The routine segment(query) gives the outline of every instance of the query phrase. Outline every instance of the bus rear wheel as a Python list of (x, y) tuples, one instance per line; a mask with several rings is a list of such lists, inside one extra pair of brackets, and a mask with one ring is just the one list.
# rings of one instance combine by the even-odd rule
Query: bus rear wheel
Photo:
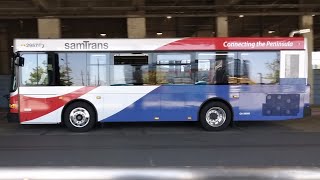
[(216, 101), (213, 101), (208, 103), (201, 109), (200, 116), (200, 122), (203, 128), (209, 131), (220, 131), (225, 129), (228, 127), (232, 120), (232, 114), (230, 109), (225, 103)]
[(93, 128), (96, 122), (96, 117), (95, 112), (92, 106), (84, 102), (74, 102), (66, 107), (66, 108), (63, 115), (63, 120), (68, 129), (75, 132), (86, 132)]

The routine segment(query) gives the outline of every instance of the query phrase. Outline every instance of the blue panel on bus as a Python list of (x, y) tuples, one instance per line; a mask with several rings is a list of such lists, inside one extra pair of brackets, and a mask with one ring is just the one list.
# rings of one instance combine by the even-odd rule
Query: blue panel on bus
[[(101, 121), (110, 122), (119, 122), (126, 121), (124, 122), (137, 121), (176, 121), (197, 120), (199, 108), (206, 100), (211, 98), (218, 97), (227, 101), (229, 101), (229, 92), (230, 86), (210, 86), (178, 85), (165, 85), (161, 86), (147, 94), (138, 100), (128, 107), (117, 113)], [(143, 105), (148, 103), (159, 104), (159, 109), (155, 108), (148, 108)], [(159, 96), (159, 99), (149, 98), (155, 96), (155, 95)]]
[(102, 121), (115, 122), (122, 122), (120, 121), (126, 122), (130, 122), (149, 121), (155, 118), (153, 117), (159, 116), (160, 112), (160, 96), (159, 94), (155, 92), (156, 93), (150, 93), (146, 95), (145, 96), (121, 111), (115, 114), (104, 120)]
[[(219, 98), (229, 102), (232, 107), (235, 121), (252, 120), (281, 120), (294, 119), (303, 117), (303, 104), (299, 101), (304, 99), (299, 97), (307, 91), (306, 85), (220, 85), (163, 85), (152, 91), (119, 112), (109, 117), (102, 120), (104, 122), (111, 122), (130, 121), (134, 122), (143, 121), (184, 121), (197, 120), (200, 107), (204, 102), (211, 98)], [(233, 94), (237, 95), (241, 98), (233, 98)], [(146, 106), (146, 104), (154, 104), (151, 106)]]
[(307, 79), (305, 78), (280, 78), (280, 84), (283, 85), (300, 85), (298, 84), (302, 85), (306, 85)]

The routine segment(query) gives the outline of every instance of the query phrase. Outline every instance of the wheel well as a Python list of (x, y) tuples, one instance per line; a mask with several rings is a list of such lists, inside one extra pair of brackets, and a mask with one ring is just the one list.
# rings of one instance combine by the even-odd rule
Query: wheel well
[(89, 105), (93, 108), (96, 120), (97, 121), (98, 121), (97, 116), (98, 118), (98, 114), (96, 109), (94, 105), (90, 102), (86, 100), (82, 99), (76, 99), (74, 100), (73, 100), (67, 103), (64, 107), (61, 114), (61, 123), (63, 123), (63, 116), (67, 107), (72, 104), (78, 102), (85, 103)]
[(232, 117), (231, 115), (232, 119), (231, 119), (233, 122), (234, 114), (231, 104), (225, 100), (220, 98), (212, 98), (210, 99), (209, 99), (202, 103), (200, 107), (199, 106), (198, 115), (198, 121), (200, 120), (200, 116), (201, 110), (206, 104), (213, 102), (221, 102), (228, 106), (229, 110), (230, 108), (231, 113)]

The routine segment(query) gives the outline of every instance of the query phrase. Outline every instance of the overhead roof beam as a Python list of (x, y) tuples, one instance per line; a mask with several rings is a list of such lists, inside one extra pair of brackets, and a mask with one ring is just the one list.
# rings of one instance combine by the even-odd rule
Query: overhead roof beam
[[(101, 6), (97, 7), (93, 6), (92, 8), (103, 10), (118, 10), (122, 8), (133, 8), (144, 11), (149, 10), (149, 11), (160, 10), (169, 10), (173, 11), (178, 10), (207, 10), (224, 9), (229, 10), (225, 12), (227, 12), (231, 10), (235, 11), (262, 10), (260, 9), (281, 10), (283, 9), (288, 10), (296, 10), (300, 8), (304, 8), (308, 10), (312, 9), (313, 10), (320, 8), (320, 4), (315, 3), (313, 4), (271, 4), (249, 5), (230, 4), (224, 5), (206, 5), (184, 6), (147, 6), (144, 5), (144, 0), (134, 0), (132, 6)], [(49, 10), (53, 11), (60, 10), (66, 10), (71, 9), (82, 8), (84, 7), (76, 7), (78, 6), (70, 7), (64, 7), (56, 6), (56, 1), (52, 0), (32, 0), (33, 4), (38, 8), (45, 10)], [(15, 8), (11, 8), (11, 10), (13, 9)]]
[[(267, 31), (269, 30), (273, 30), (280, 25), (283, 25), (287, 23), (289, 23), (291, 22), (287, 19), (289, 18), (286, 18), (284, 19), (279, 22), (275, 24), (263, 27), (264, 32), (263, 31), (261, 35), (260, 33), (262, 32), (258, 32), (253, 34), (248, 34), (248, 36), (258, 36), (263, 35), (263, 33)], [(262, 28), (261, 26), (260, 28)]]
[(145, 0), (133, 0), (132, 3), (132, 7), (136, 8), (135, 9), (134, 11), (136, 12), (131, 12), (136, 15), (141, 15), (142, 17), (145, 13), (145, 11), (142, 7), (146, 6), (145, 5)]
[(229, 4), (227, 5), (231, 6), (239, 3), (241, 0), (230, 0)]
[(49, 8), (49, 4), (48, 0), (32, 0), (33, 4), (38, 8), (42, 10), (46, 10), (46, 12)]
[[(118, 13), (102, 11), (96, 12), (98, 11), (72, 11), (68, 12), (64, 11), (56, 12), (44, 12), (23, 10), (14, 12), (10, 11), (3, 11), (0, 7), (0, 19), (14, 19), (18, 17), (21, 19), (26, 18), (30, 18), (48, 16), (52, 16), (62, 18), (75, 18), (73, 17), (82, 18), (115, 18), (138, 17), (164, 17), (165, 15), (169, 15), (173, 17), (212, 17), (221, 16), (221, 14), (215, 13), (193, 13), (175, 14), (165, 13), (167, 14), (162, 13), (148, 14), (141, 15)], [(300, 12), (279, 12), (267, 13), (269, 12), (263, 13), (241, 13), (245, 16), (294, 16), (301, 15), (310, 14), (310, 12)], [(225, 13), (222, 15), (229, 16), (238, 16), (240, 13)], [(315, 15), (320, 15), (320, 12), (314, 12)]]

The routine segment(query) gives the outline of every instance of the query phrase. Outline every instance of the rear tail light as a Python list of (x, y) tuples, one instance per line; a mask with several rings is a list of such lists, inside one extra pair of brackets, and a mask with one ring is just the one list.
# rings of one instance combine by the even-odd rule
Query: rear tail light
[(10, 113), (18, 113), (18, 95), (13, 95), (15, 96), (11, 96), (9, 102)]

